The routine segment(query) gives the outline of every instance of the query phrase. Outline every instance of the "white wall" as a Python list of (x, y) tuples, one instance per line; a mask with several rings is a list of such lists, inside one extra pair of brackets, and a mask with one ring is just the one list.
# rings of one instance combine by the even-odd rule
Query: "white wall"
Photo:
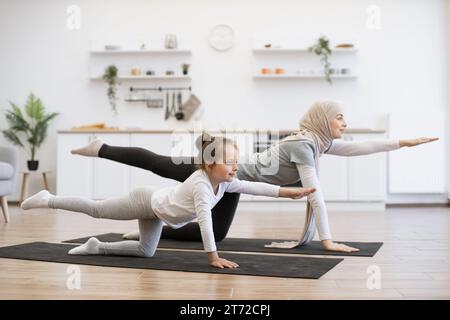
[[(447, 136), (446, 134), (447, 140), (447, 165), (449, 162), (450, 156), (450, 126), (448, 125), (450, 117), (450, 94), (449, 96), (450, 88), (450, 1), (447, 0), (446, 3), (446, 49), (447, 57), (446, 61), (447, 65), (447, 100), (446, 111), (447, 109), (446, 115), (447, 123), (446, 128)], [(447, 167), (447, 186), (450, 186), (450, 167), (448, 164)], [(448, 192), (447, 197), (450, 201), (450, 188), (448, 188)]]
[[(151, 128), (172, 128), (183, 125), (174, 120), (163, 121), (163, 110), (150, 110), (141, 105), (119, 103), (119, 117), (115, 123), (105, 95), (105, 84), (88, 80), (90, 40), (126, 35), (139, 36), (163, 35), (169, 32), (175, 33), (192, 45), (192, 71), (194, 92), (202, 99), (205, 110), (202, 120), (204, 128), (295, 128), (299, 118), (313, 100), (322, 97), (336, 99), (345, 103), (348, 123), (354, 127), (384, 127), (387, 112), (437, 111), (446, 109), (446, 69), (445, 32), (446, 0), (374, 0), (312, 1), (276, 0), (216, 1), (194, 0), (91, 1), (83, 0), (60, 1), (54, 0), (27, 1), (21, 0), (1, 0), (0, 5), (0, 108), (8, 108), (8, 99), (22, 105), (31, 90), (43, 100), (48, 110), (61, 112), (61, 116), (51, 125), (49, 138), (38, 154), (43, 166), (55, 171), (56, 162), (56, 130), (94, 122)], [(350, 37), (356, 41), (360, 49), (358, 53), (359, 77), (357, 81), (336, 81), (332, 87), (323, 81), (312, 80), (276, 81), (255, 81), (252, 77), (253, 56), (251, 51), (253, 34), (293, 33), (307, 36)], [(237, 38), (236, 46), (228, 52), (220, 53), (211, 49), (205, 39), (210, 28), (217, 23), (228, 23), (234, 28)], [(66, 27), (67, 7), (74, 4), (81, 8), (81, 30), (70, 30)], [(369, 5), (378, 5), (381, 9), (381, 30), (371, 30), (366, 27), (367, 15), (366, 10)], [(0, 128), (5, 126), (4, 117), (0, 117)], [(50, 179), (53, 187), (55, 179), (54, 174)], [(6, 142), (0, 136), (0, 145)], [(417, 135), (427, 135), (419, 130)]]

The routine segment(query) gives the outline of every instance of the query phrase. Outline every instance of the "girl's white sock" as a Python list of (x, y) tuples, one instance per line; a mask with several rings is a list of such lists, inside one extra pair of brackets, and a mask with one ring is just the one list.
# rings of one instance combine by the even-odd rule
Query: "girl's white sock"
[(68, 254), (73, 255), (98, 255), (100, 251), (100, 243), (101, 243), (97, 238), (93, 237), (91, 237), (86, 243), (80, 246), (74, 248), (69, 251)]
[(104, 143), (102, 139), (96, 138), (87, 145), (81, 148), (71, 150), (71, 154), (76, 154), (84, 156), (93, 157), (98, 157), (98, 154), (101, 147)]
[(22, 209), (26, 210), (34, 208), (49, 208), (49, 204), (50, 198), (55, 197), (46, 190), (43, 190), (28, 198), (22, 202), (21, 207)]

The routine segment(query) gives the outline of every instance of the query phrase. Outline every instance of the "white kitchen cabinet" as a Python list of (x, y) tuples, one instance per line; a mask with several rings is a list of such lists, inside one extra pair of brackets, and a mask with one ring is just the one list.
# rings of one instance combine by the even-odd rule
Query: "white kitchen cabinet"
[[(130, 189), (130, 167), (126, 165), (106, 159), (97, 158), (93, 158), (93, 199), (102, 199), (126, 195)], [(130, 134), (114, 134), (92, 134), (92, 138), (99, 137), (107, 144), (115, 146), (130, 146)]]
[(77, 196), (92, 197), (93, 191), (93, 159), (76, 155), (72, 155), (70, 152), (71, 149), (86, 145), (90, 140), (92, 134), (58, 134), (57, 161), (57, 194), (66, 196), (70, 195)]
[(168, 154), (174, 157), (192, 157), (197, 156), (198, 152), (196, 145), (196, 141), (200, 134), (201, 133), (179, 132), (175, 132), (171, 134), (166, 135), (169, 136), (171, 143), (171, 147)]
[(57, 187), (57, 195), (70, 195), (83, 196), (96, 199), (100, 199), (119, 196), (127, 194), (129, 190), (129, 167), (106, 159), (86, 157), (71, 154), (70, 150), (84, 146), (97, 137), (112, 145), (125, 146), (129, 145), (129, 134), (103, 134), (81, 133), (73, 134), (59, 134), (58, 138)]
[[(328, 155), (323, 155), (320, 160), (320, 179), (324, 194), (325, 200), (332, 201), (385, 201), (386, 195), (387, 178), (386, 152), (368, 155), (351, 157)], [(356, 141), (386, 139), (385, 134), (371, 133), (369, 134), (349, 134), (345, 136), (345, 140)]]
[(441, 140), (411, 148), (404, 148), (389, 154), (389, 193), (412, 194), (440, 194), (445, 193), (446, 187), (445, 136), (445, 114), (442, 112), (425, 112), (415, 113), (390, 114), (389, 121), (390, 136), (393, 138), (401, 138), (406, 139), (415, 138), (420, 136), (431, 137), (439, 137)]
[[(172, 135), (164, 133), (158, 134), (148, 134), (132, 133), (130, 136), (130, 146), (144, 148), (161, 155), (171, 156), (172, 144)], [(130, 167), (130, 188), (133, 189), (144, 186), (166, 187), (174, 185), (177, 183), (175, 180), (164, 178), (155, 174), (150, 171), (134, 167)]]
[(339, 157), (325, 154), (320, 158), (319, 163), (319, 179), (325, 200), (332, 201), (344, 201), (348, 200), (348, 159), (345, 157)]
[[(352, 157), (348, 157), (348, 169), (349, 200), (362, 201), (384, 201), (387, 193), (387, 183), (386, 179), (387, 175), (387, 156), (386, 152), (382, 152), (368, 155)], [(381, 139), (386, 139), (384, 134), (359, 134), (350, 136), (351, 140), (355, 141)]]

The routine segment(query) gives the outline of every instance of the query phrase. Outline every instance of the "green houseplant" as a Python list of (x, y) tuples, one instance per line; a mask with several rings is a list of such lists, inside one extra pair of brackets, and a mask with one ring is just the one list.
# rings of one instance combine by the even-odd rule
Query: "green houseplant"
[(117, 91), (117, 87), (119, 83), (117, 78), (118, 74), (118, 70), (116, 66), (114, 65), (109, 65), (109, 66), (105, 68), (102, 78), (108, 85), (107, 94), (109, 102), (114, 113), (117, 117), (118, 112), (117, 111), (117, 105), (116, 103), (118, 99), (116, 95)]
[(187, 64), (182, 64), (182, 71), (183, 75), (188, 75), (190, 64), (185, 63)]
[(47, 134), (48, 125), (51, 120), (56, 117), (59, 113), (46, 113), (45, 108), (41, 100), (32, 93), (30, 93), (25, 106), (25, 115), (22, 111), (16, 104), (10, 101), (11, 109), (6, 111), (6, 119), (10, 129), (2, 130), (2, 132), (5, 138), (14, 144), (24, 149), (29, 154), (30, 159), (27, 163), (29, 170), (37, 170), (39, 162), (35, 160), (36, 152), (46, 138)]
[(332, 51), (330, 47), (329, 46), (329, 41), (325, 36), (321, 36), (314, 45), (307, 49), (309, 50), (309, 51), (314, 53), (319, 56), (320, 56), (320, 60), (323, 66), (324, 66), (324, 70), (325, 80), (332, 84), (330, 68), (331, 63), (329, 62), (329, 58), (332, 53)]

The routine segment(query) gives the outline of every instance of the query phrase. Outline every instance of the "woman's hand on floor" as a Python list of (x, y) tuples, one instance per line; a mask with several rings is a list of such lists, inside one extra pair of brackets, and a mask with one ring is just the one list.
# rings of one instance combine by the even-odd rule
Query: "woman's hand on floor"
[(358, 252), (359, 250), (358, 248), (354, 248), (343, 244), (336, 243), (330, 240), (323, 240), (322, 243), (324, 248), (329, 251), (344, 252), (349, 253), (354, 252)]
[(309, 195), (310, 194), (316, 191), (316, 189), (314, 188), (292, 188), (280, 187), (279, 193), (279, 197), (290, 198), (295, 199), (299, 199)]
[(435, 141), (439, 139), (438, 137), (434, 137), (430, 138), (426, 137), (423, 137), (415, 139), (401, 140), (399, 141), (400, 147), (411, 147), (426, 143), (429, 143)]

